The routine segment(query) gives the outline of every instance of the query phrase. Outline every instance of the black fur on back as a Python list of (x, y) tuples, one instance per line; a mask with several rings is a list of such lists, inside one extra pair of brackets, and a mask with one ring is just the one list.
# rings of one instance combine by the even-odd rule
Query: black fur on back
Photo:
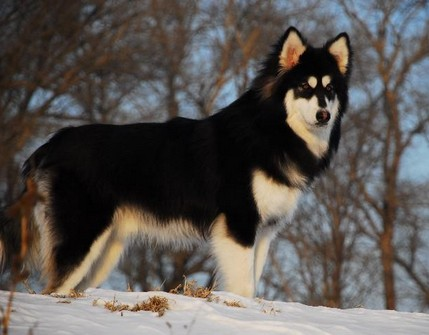
[[(203, 235), (207, 234), (213, 221), (220, 213), (224, 213), (228, 220), (229, 229), (239, 243), (246, 246), (253, 245), (260, 219), (252, 193), (252, 173), (257, 169), (263, 171), (276, 182), (303, 189), (326, 168), (339, 143), (341, 118), (347, 106), (347, 94), (349, 71), (345, 77), (339, 71), (334, 58), (327, 50), (326, 46), (319, 48), (308, 46), (299, 63), (289, 71), (285, 72), (278, 67), (278, 56), (288, 31), (275, 46), (249, 90), (231, 104), (213, 116), (202, 120), (176, 118), (164, 123), (143, 123), (118, 126), (114, 125), (96, 124), (62, 129), (34, 153), (24, 165), (24, 178), (40, 173), (49, 177), (51, 209), (55, 220), (54, 233), (62, 240), (55, 251), (56, 262), (62, 265), (65, 271), (86, 254), (92, 243), (106, 228), (111, 220), (116, 208), (123, 205), (129, 205), (149, 212), (159, 219), (160, 224), (178, 218), (190, 221)], [(287, 91), (294, 88), (308, 75), (331, 74), (340, 102), (340, 114), (331, 134), (329, 149), (323, 157), (317, 158), (287, 124), (284, 98)], [(291, 164), (296, 167), (308, 183), (298, 185), (285, 174), (284, 167)]]

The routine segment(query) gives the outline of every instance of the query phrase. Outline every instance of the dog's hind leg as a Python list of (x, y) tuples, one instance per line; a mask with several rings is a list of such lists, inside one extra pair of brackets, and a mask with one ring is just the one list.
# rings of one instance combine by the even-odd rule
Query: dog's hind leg
[(97, 238), (91, 246), (88, 252), (81, 262), (73, 267), (64, 275), (59, 278), (58, 274), (51, 277), (51, 279), (44, 293), (69, 294), (71, 290), (75, 289), (78, 285), (87, 275), (90, 272), (91, 268), (98, 260), (103, 251), (106, 249), (106, 245), (110, 238), (112, 230), (108, 228)]
[(75, 289), (90, 272), (104, 251), (112, 233), (113, 227), (112, 219), (114, 206), (110, 199), (96, 187), (90, 187), (76, 174), (63, 170), (49, 174), (49, 201), (46, 209), (40, 213), (45, 215), (45, 235), (50, 237), (44, 253), (47, 258), (45, 272), (48, 280), (48, 284), (44, 292), (50, 293), (69, 294), (71, 289)]
[(254, 268), (254, 248), (244, 246), (237, 242), (228, 231), (224, 215), (221, 215), (216, 221), (212, 227), (211, 238), (212, 252), (217, 262), (219, 279), (225, 290), (247, 297), (253, 297), (255, 293)]
[(89, 287), (96, 287), (100, 285), (108, 276), (112, 270), (117, 264), (121, 256), (124, 249), (125, 243), (125, 239), (119, 235), (115, 228), (113, 229), (108, 240), (105, 245), (104, 249), (101, 253), (98, 259), (93, 266), (89, 275), (79, 284), (78, 289), (85, 289)]

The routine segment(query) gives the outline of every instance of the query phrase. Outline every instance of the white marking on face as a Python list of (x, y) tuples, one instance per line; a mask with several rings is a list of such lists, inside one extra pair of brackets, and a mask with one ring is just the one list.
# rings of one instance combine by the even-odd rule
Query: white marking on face
[(339, 102), (337, 96), (332, 100), (328, 100), (325, 96), (326, 105), (325, 109), (331, 114), (331, 118), (327, 124), (323, 126), (317, 126), (316, 114), (321, 108), (318, 103), (317, 97), (313, 95), (310, 99), (300, 98), (296, 98), (293, 89), (292, 89), (287, 92), (284, 102), (287, 112), (286, 122), (298, 136), (302, 138), (306, 143), (308, 148), (318, 157), (322, 157), (328, 148), (331, 130), (339, 111)]
[(322, 77), (322, 83), (323, 87), (326, 87), (331, 81), (331, 77), (328, 75), (326, 75)]
[(334, 119), (337, 117), (339, 109), (339, 101), (337, 97), (335, 96), (336, 97), (332, 100), (330, 100), (325, 97), (326, 107), (326, 108), (331, 114), (331, 118)]
[(316, 77), (312, 76), (310, 76), (308, 80), (308, 84), (314, 89), (317, 85), (318, 81)]

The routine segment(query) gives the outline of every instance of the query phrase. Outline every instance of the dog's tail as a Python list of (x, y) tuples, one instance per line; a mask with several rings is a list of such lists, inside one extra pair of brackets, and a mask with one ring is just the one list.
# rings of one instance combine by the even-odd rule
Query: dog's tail
[(4, 208), (0, 208), (0, 273), (4, 271), (6, 267), (12, 267), (14, 259), (18, 259), (22, 265), (36, 266), (40, 259), (38, 252), (40, 248), (39, 243), (39, 231), (33, 221), (33, 211), (38, 201), (45, 201), (39, 192), (35, 176), (36, 172), (49, 152), (49, 142), (48, 142), (35, 151), (26, 161), (23, 166), (21, 173), (21, 177), (25, 184), (24, 189), (19, 198), (9, 206)]
[(19, 267), (18, 271), (21, 271), (23, 266), (28, 264), (32, 267), (36, 264), (38, 258), (37, 254), (39, 235), (38, 230), (32, 221), (34, 207), (40, 199), (35, 181), (31, 177), (26, 179), (26, 187), (19, 199), (9, 206), (0, 210), (0, 272), (2, 272), (7, 268)]
[(10, 268), (12, 264), (13, 258), (16, 254), (17, 256), (20, 252), (21, 238), (21, 230), (20, 225), (18, 220), (7, 215), (7, 208), (2, 208), (4, 209), (0, 209), (0, 273), (6, 268)]

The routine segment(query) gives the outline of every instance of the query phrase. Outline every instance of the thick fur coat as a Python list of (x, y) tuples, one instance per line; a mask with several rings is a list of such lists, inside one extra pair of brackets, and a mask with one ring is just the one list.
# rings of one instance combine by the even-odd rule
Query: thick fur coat
[[(246, 296), (253, 296), (265, 262), (270, 242), (293, 214), (300, 196), (327, 167), (339, 144), (341, 120), (346, 110), (351, 60), (349, 37), (343, 32), (320, 48), (309, 46), (296, 28), (289, 28), (274, 47), (248, 91), (231, 104), (216, 114), (203, 120), (176, 118), (164, 123), (143, 123), (117, 126), (97, 124), (62, 129), (36, 151), (24, 164), (23, 178), (35, 182), (40, 198), (33, 210), (33, 225), (41, 239), (38, 245), (42, 271), (47, 280), (45, 292), (67, 293), (72, 289), (99, 285), (108, 275), (119, 259), (130, 238), (144, 238), (179, 248), (206, 240), (218, 267), (219, 279), (224, 289)], [(4, 251), (8, 236), (3, 235)]]

